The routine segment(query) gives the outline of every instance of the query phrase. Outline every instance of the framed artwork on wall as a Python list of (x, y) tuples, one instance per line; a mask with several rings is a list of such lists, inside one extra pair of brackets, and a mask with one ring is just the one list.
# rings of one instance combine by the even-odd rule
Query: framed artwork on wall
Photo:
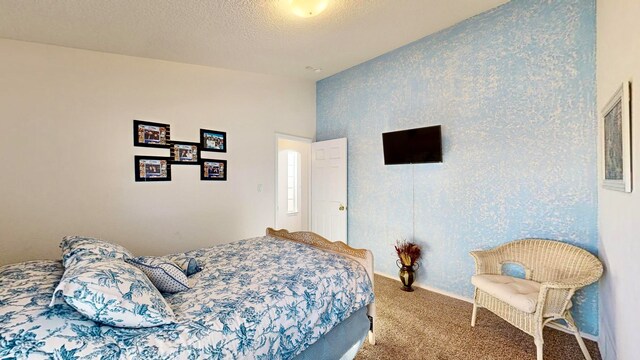
[(226, 132), (211, 130), (204, 129), (200, 129), (200, 136), (201, 146), (203, 151), (222, 152), (227, 152), (227, 145)]
[(169, 148), (170, 134), (170, 125), (166, 124), (136, 120), (133, 121), (133, 130), (134, 146), (158, 147), (165, 148)]
[(171, 164), (199, 165), (200, 160), (200, 144), (192, 142), (172, 141), (170, 143), (170, 154)]
[(138, 182), (161, 181), (171, 181), (171, 166), (168, 158), (164, 157), (150, 156), (135, 156), (135, 181)]
[(208, 159), (204, 159), (201, 163), (201, 180), (218, 181), (227, 181), (227, 173), (228, 169), (226, 160)]
[(624, 82), (617, 90), (602, 110), (602, 126), (603, 130), (602, 134), (603, 164), (603, 187), (609, 189), (626, 192), (632, 192), (631, 145), (631, 121), (630, 106), (631, 82)]

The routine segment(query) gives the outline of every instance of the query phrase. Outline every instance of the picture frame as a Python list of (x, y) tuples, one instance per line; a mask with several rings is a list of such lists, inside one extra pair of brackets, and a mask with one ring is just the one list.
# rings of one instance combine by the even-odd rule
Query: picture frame
[(144, 121), (140, 120), (133, 120), (133, 134), (134, 146), (167, 148), (170, 147), (170, 125), (168, 124)]
[(135, 156), (134, 161), (134, 165), (135, 181), (138, 182), (165, 181), (171, 181), (171, 165), (168, 157), (148, 156)]
[(228, 172), (227, 160), (213, 159), (203, 159), (201, 162), (201, 168), (200, 170), (201, 180), (206, 181), (226, 181)]
[(202, 151), (221, 152), (227, 153), (227, 137), (226, 132), (213, 130), (200, 129), (200, 139), (201, 147)]
[(171, 164), (178, 165), (199, 165), (201, 157), (200, 144), (195, 142), (171, 141), (170, 144), (170, 160)]
[(602, 157), (603, 179), (602, 183), (603, 187), (608, 189), (625, 192), (632, 192), (631, 143), (631, 116), (630, 109), (631, 83), (627, 81), (622, 83), (601, 111), (602, 119), (602, 132), (601, 143), (603, 151)]

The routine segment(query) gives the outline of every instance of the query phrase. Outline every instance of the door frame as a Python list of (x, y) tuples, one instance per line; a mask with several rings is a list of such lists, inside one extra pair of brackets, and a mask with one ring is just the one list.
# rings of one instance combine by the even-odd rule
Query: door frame
[(309, 144), (309, 149), (307, 163), (308, 182), (307, 197), (308, 199), (306, 209), (307, 207), (308, 227), (307, 231), (310, 231), (312, 218), (311, 215), (311, 189), (312, 185), (311, 176), (311, 145), (315, 140), (312, 138), (303, 137), (279, 132), (275, 132), (275, 155), (274, 194), (274, 228), (278, 230), (278, 209), (279, 193), (278, 186), (279, 168), (278, 164), (279, 154), (279, 140), (289, 140), (307, 143)]

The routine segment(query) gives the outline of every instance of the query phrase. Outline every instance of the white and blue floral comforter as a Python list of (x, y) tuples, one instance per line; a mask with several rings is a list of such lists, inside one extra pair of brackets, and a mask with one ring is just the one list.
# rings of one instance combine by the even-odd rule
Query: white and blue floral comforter
[(196, 258), (204, 270), (190, 277), (192, 289), (175, 294), (164, 294), (176, 317), (177, 323), (152, 328), (136, 329), (117, 328), (93, 323), (64, 303), (48, 307), (53, 292), (64, 270), (59, 261), (33, 261), (0, 267), (0, 359), (199, 359), (291, 359), (354, 312), (373, 301), (372, 287), (366, 271), (356, 262), (342, 256), (318, 250), (302, 244), (268, 237), (262, 237), (171, 256), (176, 259), (187, 255)]

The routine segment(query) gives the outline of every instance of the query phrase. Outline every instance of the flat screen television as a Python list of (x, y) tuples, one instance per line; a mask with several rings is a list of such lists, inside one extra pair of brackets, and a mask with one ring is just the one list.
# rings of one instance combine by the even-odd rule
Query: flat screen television
[(435, 163), (442, 162), (442, 154), (441, 125), (398, 131), (382, 133), (385, 165), (402, 164), (431, 163)]

